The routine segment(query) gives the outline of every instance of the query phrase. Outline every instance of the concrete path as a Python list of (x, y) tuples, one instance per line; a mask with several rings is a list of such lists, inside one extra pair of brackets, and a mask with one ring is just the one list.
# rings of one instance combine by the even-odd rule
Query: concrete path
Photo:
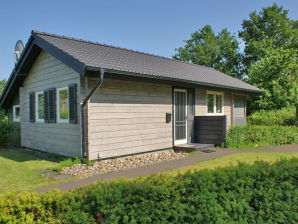
[(83, 186), (87, 184), (95, 183), (99, 180), (107, 180), (124, 177), (131, 178), (141, 176), (149, 175), (153, 173), (160, 172), (166, 170), (183, 168), (201, 162), (237, 153), (250, 152), (298, 152), (298, 145), (291, 145), (287, 146), (273, 146), (256, 149), (239, 149), (235, 150), (227, 149), (216, 148), (212, 148), (215, 152), (210, 153), (198, 152), (191, 156), (187, 157), (181, 159), (168, 161), (150, 165), (121, 171), (117, 171), (102, 175), (95, 175), (88, 178), (82, 179), (78, 179), (66, 182), (59, 184), (37, 189), (36, 188), (36, 192), (40, 193), (48, 191), (55, 188), (59, 189), (62, 191), (66, 191), (74, 189)]

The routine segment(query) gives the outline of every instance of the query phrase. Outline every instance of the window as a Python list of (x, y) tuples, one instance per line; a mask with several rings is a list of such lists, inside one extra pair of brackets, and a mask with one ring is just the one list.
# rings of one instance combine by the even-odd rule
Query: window
[(219, 93), (208, 93), (207, 96), (207, 114), (218, 115), (224, 114), (223, 113), (223, 94)]
[(44, 113), (45, 115), (44, 110), (44, 92), (37, 92), (36, 95), (36, 101), (35, 99), (36, 105), (36, 113), (35, 111), (36, 117), (36, 121), (39, 122), (44, 122)]
[(208, 108), (208, 113), (214, 113), (214, 95), (212, 94), (208, 94), (207, 98)]
[(222, 113), (222, 95), (216, 95), (216, 113)]
[(58, 122), (64, 123), (62, 122), (68, 122), (69, 120), (69, 112), (68, 92), (68, 87), (64, 87), (62, 88), (58, 88), (57, 91), (57, 106)]
[(18, 105), (14, 105), (13, 108), (13, 121), (16, 122), (20, 122), (20, 106)]

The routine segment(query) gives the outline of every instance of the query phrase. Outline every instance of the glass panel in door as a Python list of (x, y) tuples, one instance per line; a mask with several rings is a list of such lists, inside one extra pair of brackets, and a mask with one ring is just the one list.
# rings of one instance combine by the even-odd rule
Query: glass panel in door
[(186, 90), (175, 90), (174, 93), (175, 109), (174, 107), (175, 117), (175, 139), (174, 144), (182, 144), (187, 143), (187, 94)]

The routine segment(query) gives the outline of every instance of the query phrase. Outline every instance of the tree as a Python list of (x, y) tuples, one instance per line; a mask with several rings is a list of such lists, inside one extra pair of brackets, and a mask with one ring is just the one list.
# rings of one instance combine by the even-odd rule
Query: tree
[(4, 80), (0, 80), (0, 95), (3, 90), (6, 83), (6, 79), (2, 79)]
[(271, 48), (264, 51), (264, 57), (258, 61), (253, 64), (249, 70), (248, 74), (251, 83), (261, 89), (265, 90), (265, 93), (262, 95), (258, 95), (254, 96), (249, 100), (248, 105), (249, 113), (257, 110), (264, 109), (264, 110), (279, 109), (293, 105), (298, 105), (297, 90), (297, 78), (298, 68), (297, 61), (298, 51), (293, 49), (289, 49), (279, 48), (277, 49)]
[(245, 72), (247, 72), (251, 65), (259, 60), (264, 57), (267, 49), (277, 48), (281, 47), (285, 49), (297, 49), (298, 43), (297, 44), (298, 38), (298, 21), (294, 21), (288, 18), (288, 11), (284, 10), (282, 6), (280, 7), (275, 4), (271, 6), (263, 9), (258, 13), (255, 11), (251, 13), (248, 20), (243, 20), (242, 25), (242, 29), (239, 33), (239, 37), (242, 38), (245, 44), (243, 62), (245, 66)]
[(191, 39), (185, 41), (186, 45), (177, 49), (175, 49), (176, 53), (173, 58), (186, 62), (191, 61), (192, 63), (214, 68), (224, 73), (238, 78), (242, 78), (241, 73), (240, 60), (241, 62), (241, 54), (239, 53), (238, 42), (235, 36), (230, 34), (226, 29), (224, 29), (216, 35), (209, 24), (200, 29), (191, 35)]

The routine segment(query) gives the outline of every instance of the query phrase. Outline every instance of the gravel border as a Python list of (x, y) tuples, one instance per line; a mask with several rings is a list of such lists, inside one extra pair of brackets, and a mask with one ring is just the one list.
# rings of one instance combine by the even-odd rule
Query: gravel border
[(95, 175), (99, 174), (103, 174), (114, 171), (126, 170), (128, 169), (140, 167), (161, 162), (179, 159), (186, 157), (189, 153), (181, 152), (175, 152), (172, 150), (167, 150), (165, 151), (161, 151), (148, 153), (116, 158), (112, 159), (97, 161), (93, 164), (89, 166), (85, 164), (76, 164), (71, 167), (66, 167), (62, 168), (62, 174), (80, 177), (81, 178), (86, 178)]

